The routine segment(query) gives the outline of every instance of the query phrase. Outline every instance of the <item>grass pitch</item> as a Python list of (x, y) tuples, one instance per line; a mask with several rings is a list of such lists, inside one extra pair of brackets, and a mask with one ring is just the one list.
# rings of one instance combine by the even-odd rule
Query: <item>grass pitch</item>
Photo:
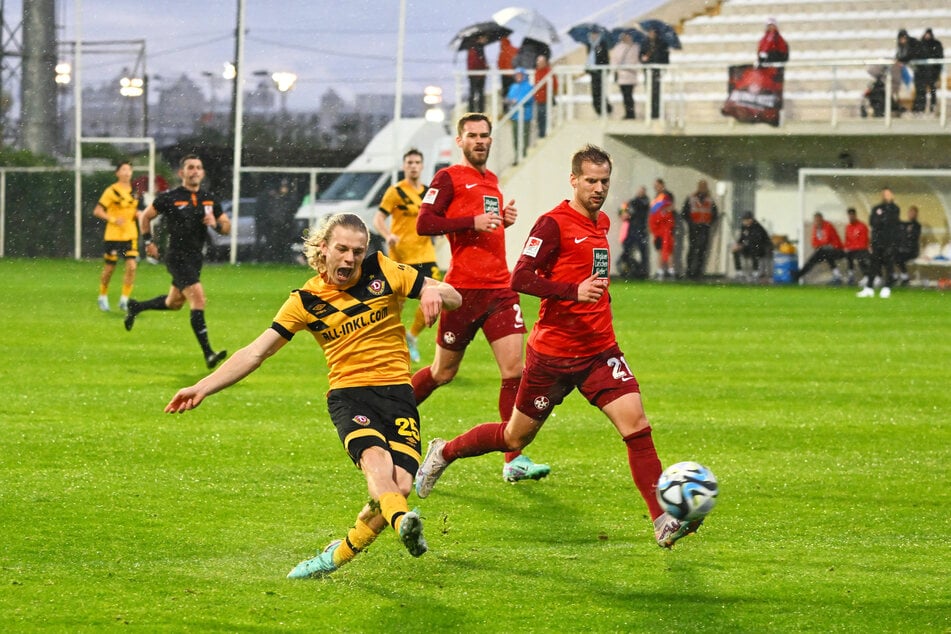
[[(951, 632), (949, 521), (951, 295), (898, 289), (890, 300), (857, 299), (851, 289), (831, 288), (613, 284), (612, 295), (620, 344), (640, 383), (662, 462), (695, 459), (709, 466), (720, 480), (720, 500), (701, 532), (666, 552), (653, 543), (650, 523), (628, 472), (623, 445), (605, 417), (574, 394), (558, 409), (527, 453), (554, 468), (547, 480), (509, 485), (501, 480), (501, 455), (476, 458), (454, 464), (421, 506), (431, 551), (418, 560), (409, 556), (389, 531), (353, 563), (323, 581), (285, 580), (291, 567), (346, 531), (366, 497), (364, 480), (346, 459), (325, 410), (326, 367), (315, 343), (301, 336), (249, 378), (180, 417), (161, 411), (173, 392), (206, 373), (185, 312), (143, 314), (130, 334), (123, 330), (121, 313), (95, 309), (99, 262), (0, 260), (0, 333), (0, 539), (0, 631), (96, 631), (126, 624), (148, 631), (653, 632), (657, 631)], [(289, 291), (310, 276), (307, 268), (210, 266), (204, 272), (212, 345), (234, 351), (266, 328)], [(496, 417), (498, 372), (483, 340), (471, 346), (459, 377), (421, 406), (424, 438), (446, 437)], [(134, 296), (145, 299), (168, 290), (165, 269), (142, 265)], [(433, 355), (432, 333), (420, 338), (424, 361)], [(525, 315), (535, 318), (538, 302), (524, 298)]]

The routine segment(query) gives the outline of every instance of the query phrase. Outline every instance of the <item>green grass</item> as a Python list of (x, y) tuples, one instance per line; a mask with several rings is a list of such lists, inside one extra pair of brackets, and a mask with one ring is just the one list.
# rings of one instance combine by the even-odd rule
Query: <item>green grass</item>
[[(549, 479), (512, 486), (501, 481), (501, 456), (493, 455), (455, 463), (422, 506), (431, 552), (413, 560), (389, 532), (355, 562), (324, 581), (292, 582), (284, 578), (291, 567), (343, 533), (366, 498), (365, 483), (343, 453), (325, 410), (326, 368), (318, 347), (303, 335), (252, 376), (183, 416), (164, 415), (161, 409), (175, 391), (206, 372), (185, 313), (147, 313), (128, 334), (117, 311), (101, 314), (95, 304), (99, 262), (1, 260), (0, 358), (0, 631), (95, 631), (127, 624), (147, 631), (648, 632), (675, 631), (754, 632), (950, 632), (951, 626), (949, 519), (951, 295), (899, 289), (890, 300), (858, 300), (851, 289), (634, 284), (611, 287), (619, 340), (640, 383), (662, 461), (697, 459), (713, 469), (722, 485), (719, 503), (700, 533), (667, 552), (653, 544), (650, 524), (627, 469), (624, 447), (605, 417), (575, 394), (556, 410), (528, 454), (554, 465)], [(211, 266), (204, 273), (212, 344), (235, 351), (267, 327), (289, 290), (308, 277), (306, 268)], [(496, 419), (497, 368), (481, 338), (469, 351), (459, 378), (422, 405), (424, 441)], [(143, 299), (166, 291), (169, 279), (162, 268), (142, 265), (135, 295)], [(423, 359), (432, 358), (432, 335), (421, 337)], [(525, 314), (535, 316), (538, 302), (525, 298)]]

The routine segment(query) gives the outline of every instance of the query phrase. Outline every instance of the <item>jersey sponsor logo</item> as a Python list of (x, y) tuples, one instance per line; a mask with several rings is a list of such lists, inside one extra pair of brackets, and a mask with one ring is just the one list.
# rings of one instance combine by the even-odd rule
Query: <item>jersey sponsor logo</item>
[(533, 403), (536, 408), (541, 411), (545, 410), (549, 407), (550, 403), (549, 399), (545, 396), (539, 396), (534, 399)]
[(209, 215), (213, 214), (213, 205), (210, 203), (206, 202), (204, 205), (204, 213)]
[(425, 196), (421, 202), (428, 204), (432, 204), (436, 199), (439, 191), (438, 188), (429, 188)]
[(477, 183), (472, 183), (470, 184), (466, 184), (465, 187), (467, 190), (473, 188), (477, 186)]
[(537, 256), (539, 250), (543, 243), (543, 242), (539, 237), (530, 236), (524, 246), (522, 254), (531, 257)]
[(609, 270), (609, 254), (607, 248), (592, 248), (593, 262), (592, 274), (596, 274), (598, 278), (607, 278)]
[(575, 244), (579, 244), (584, 241), (589, 237), (587, 236), (583, 236), (585, 237), (578, 238), (574, 238), (574, 242)]
[(445, 332), (443, 336), (443, 341), (448, 344), (453, 344), (456, 340), (456, 335), (452, 332)]
[(484, 206), (484, 213), (493, 214), (499, 216), (501, 215), (501, 207), (499, 198), (492, 196), (483, 196)]
[(363, 415), (357, 415), (352, 418), (352, 422), (362, 426), (369, 426), (370, 422), (369, 418)]
[(381, 280), (377, 279), (370, 282), (367, 287), (368, 292), (373, 295), (378, 296), (382, 295), (385, 290), (385, 283)]

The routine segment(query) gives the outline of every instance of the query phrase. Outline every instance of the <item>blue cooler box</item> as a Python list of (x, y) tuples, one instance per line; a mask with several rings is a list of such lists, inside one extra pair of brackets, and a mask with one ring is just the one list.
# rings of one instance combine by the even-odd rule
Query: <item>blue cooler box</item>
[(794, 275), (798, 269), (798, 259), (796, 255), (778, 253), (773, 255), (773, 282), (779, 284), (791, 284), (794, 280)]

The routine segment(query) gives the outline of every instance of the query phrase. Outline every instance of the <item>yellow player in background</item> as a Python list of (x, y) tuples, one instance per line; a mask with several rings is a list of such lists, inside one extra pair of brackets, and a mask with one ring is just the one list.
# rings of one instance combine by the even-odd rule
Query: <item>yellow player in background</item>
[(99, 308), (104, 311), (109, 311), (108, 288), (119, 258), (125, 258), (123, 284), (119, 304), (120, 310), (126, 310), (133, 286), (137, 267), (138, 249), (138, 212), (142, 203), (134, 194), (131, 184), (133, 169), (130, 162), (123, 160), (118, 163), (115, 172), (118, 181), (106, 189), (100, 198), (93, 212), (94, 216), (106, 222), (104, 237), (104, 265), (100, 280), (98, 303)]
[[(420, 182), (423, 166), (423, 155), (418, 149), (410, 149), (403, 156), (404, 179), (389, 188), (385, 193), (373, 221), (374, 228), (384, 239), (388, 248), (388, 256), (395, 261), (409, 265), (424, 275), (439, 281), (441, 277), (436, 262), (435, 250), (431, 237), (419, 235), (416, 230), (416, 222), (423, 196), (428, 186)], [(420, 362), (417, 344), (417, 338), (426, 324), (421, 308), (416, 311), (413, 324), (407, 334), (407, 344), (412, 362)]]

